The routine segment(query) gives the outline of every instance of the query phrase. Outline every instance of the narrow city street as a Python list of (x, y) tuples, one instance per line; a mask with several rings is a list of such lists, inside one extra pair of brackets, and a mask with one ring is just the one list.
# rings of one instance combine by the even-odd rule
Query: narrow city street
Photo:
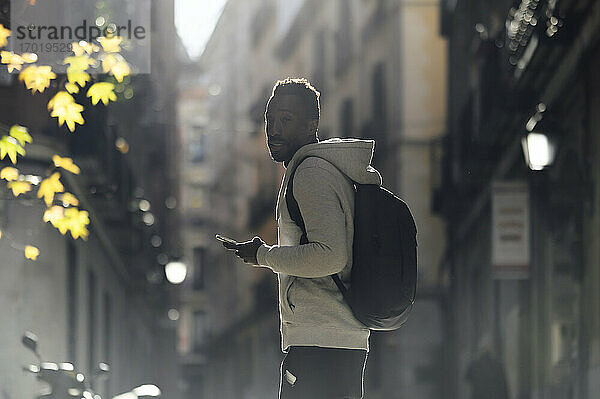
[[(600, 397), (600, 45), (600, 1), (587, 0), (0, 0), (0, 399), (272, 399), (304, 396), (333, 398), (335, 388), (368, 399), (595, 399)], [(365, 186), (386, 188), (411, 212), (387, 213), (386, 203), (367, 196)], [(367, 299), (390, 305), (370, 324), (359, 316)]]

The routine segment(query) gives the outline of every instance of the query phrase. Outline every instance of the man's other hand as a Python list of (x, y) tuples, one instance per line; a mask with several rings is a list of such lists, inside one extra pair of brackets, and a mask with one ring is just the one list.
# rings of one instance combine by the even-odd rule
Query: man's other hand
[(257, 236), (252, 239), (254, 240), (235, 244), (226, 242), (222, 243), (224, 247), (230, 250), (234, 250), (236, 255), (240, 258), (246, 263), (258, 265), (257, 257), (256, 257), (258, 248), (265, 242), (259, 237)]

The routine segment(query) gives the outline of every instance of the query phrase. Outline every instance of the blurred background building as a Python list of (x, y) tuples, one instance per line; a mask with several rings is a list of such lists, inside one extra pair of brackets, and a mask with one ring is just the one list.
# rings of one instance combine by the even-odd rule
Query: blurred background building
[[(0, 82), (0, 119), (3, 125), (21, 124), (28, 127), (36, 142), (27, 146), (27, 156), (16, 165), (22, 174), (40, 175), (44, 178), (53, 154), (71, 157), (82, 170), (80, 175), (61, 173), (65, 189), (78, 197), (81, 208), (90, 212), (90, 235), (87, 241), (64, 236), (42, 220), (43, 202), (33, 196), (15, 198), (6, 190), (2, 190), (0, 202), (0, 313), (0, 396), (6, 399), (35, 397), (42, 386), (33, 375), (21, 371), (21, 366), (35, 361), (34, 355), (20, 344), (24, 330), (34, 331), (39, 337), (39, 350), (45, 361), (72, 362), (77, 370), (91, 379), (100, 361), (111, 365), (111, 372), (105, 381), (93, 381), (94, 390), (108, 398), (142, 384), (157, 384), (165, 397), (178, 397), (178, 365), (175, 349), (176, 323), (168, 319), (167, 313), (176, 296), (171, 284), (164, 279), (164, 264), (184, 253), (180, 239), (176, 117), (177, 78), (182, 47), (175, 32), (172, 1), (154, 1), (151, 6), (152, 57), (150, 74), (130, 76), (116, 89), (119, 98), (116, 104), (85, 107), (85, 124), (72, 133), (47, 115), (46, 104), (56, 90), (56, 83), (42, 94), (28, 94), (15, 74), (8, 74), (3, 64)], [(23, 244), (35, 244), (41, 251), (36, 262), (23, 258)], [(10, 28), (10, 1), (0, 1), (1, 23)], [(75, 96), (79, 103), (88, 103), (83, 90)], [(55, 12), (64, 13), (65, 9), (57, 2)]]
[(600, 395), (599, 306), (598, 139), (598, 47), (600, 35), (600, 3), (593, 1), (524, 0), (520, 1), (443, 1), (441, 33), (449, 40), (449, 62), (448, 121), (439, 210), (447, 222), (448, 245), (443, 268), (451, 280), (450, 307), (452, 362), (447, 369), (456, 385), (452, 389), (456, 397), (465, 397), (470, 391), (464, 375), (478, 351), (487, 349), (503, 364), (511, 398), (591, 398)]

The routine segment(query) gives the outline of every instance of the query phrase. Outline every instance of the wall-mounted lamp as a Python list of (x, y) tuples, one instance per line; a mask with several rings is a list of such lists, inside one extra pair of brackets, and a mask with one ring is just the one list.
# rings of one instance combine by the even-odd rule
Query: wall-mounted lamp
[(554, 162), (555, 150), (555, 146), (551, 139), (545, 133), (529, 132), (522, 140), (522, 144), (525, 160), (531, 170), (541, 170)]
[(170, 283), (174, 284), (178, 284), (182, 283), (185, 279), (187, 274), (187, 266), (183, 263), (179, 261), (172, 261), (167, 263), (165, 267), (165, 273), (167, 278)]

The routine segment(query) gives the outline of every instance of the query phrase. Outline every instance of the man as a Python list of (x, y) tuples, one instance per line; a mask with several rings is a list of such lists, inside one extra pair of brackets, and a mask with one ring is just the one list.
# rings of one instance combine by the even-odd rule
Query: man
[[(283, 353), (287, 353), (281, 365), (280, 398), (361, 398), (363, 394), (363, 377), (368, 349), (369, 329), (356, 320), (330, 275), (337, 273), (346, 285), (349, 281), (352, 256), (354, 201), (354, 182), (364, 184), (381, 184), (381, 175), (370, 165), (374, 148), (374, 141), (351, 139), (334, 139), (319, 141), (317, 133), (320, 114), (319, 94), (306, 79), (288, 79), (277, 82), (268, 103), (265, 115), (267, 144), (272, 158), (275, 162), (283, 162), (286, 169), (277, 200), (276, 215), (278, 227), (278, 245), (268, 246), (258, 237), (243, 243), (222, 243), (225, 247), (232, 250), (247, 263), (269, 268), (277, 274), (279, 282), (279, 305)], [(293, 192), (305, 224), (307, 243), (300, 246), (302, 231), (291, 218), (285, 199), (289, 178), (294, 171)]]
[(503, 363), (492, 355), (493, 349), (491, 338), (489, 334), (485, 334), (481, 339), (478, 345), (478, 350), (475, 357), (468, 366), (465, 377), (471, 386), (471, 399), (505, 399), (509, 398), (508, 387)]

